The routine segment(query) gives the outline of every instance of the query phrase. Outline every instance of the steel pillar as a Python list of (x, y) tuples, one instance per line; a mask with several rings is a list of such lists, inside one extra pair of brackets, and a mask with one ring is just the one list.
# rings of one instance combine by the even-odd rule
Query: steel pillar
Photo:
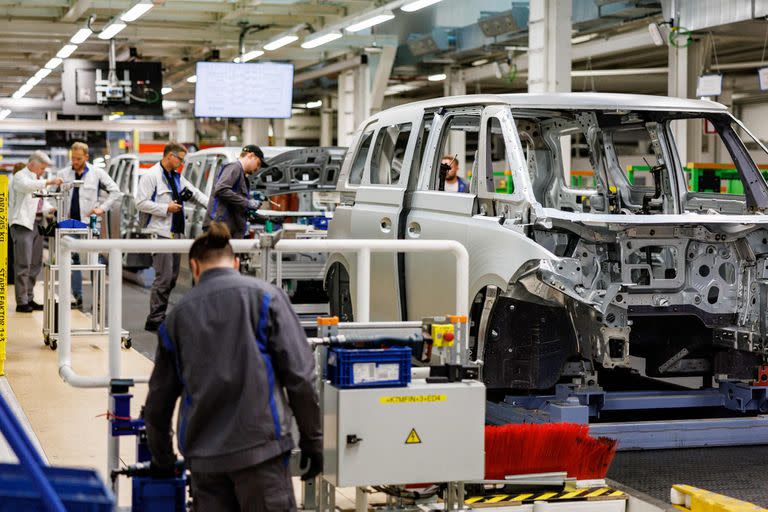
[(367, 116), (369, 109), (369, 98), (365, 93), (368, 89), (368, 64), (363, 64), (353, 69), (347, 70), (339, 74), (338, 80), (337, 143), (341, 146), (349, 146), (357, 128)]
[[(448, 145), (446, 149), (447, 154), (456, 155), (459, 168), (458, 175), (465, 179), (467, 175), (465, 148), (466, 146), (466, 134), (462, 131), (452, 131), (449, 135)], [(445, 67), (446, 79), (444, 83), (444, 96), (457, 96), (466, 94), (466, 83), (464, 71), (457, 68)]]
[(333, 100), (331, 96), (326, 96), (322, 98), (323, 104), (321, 108), (320, 117), (320, 146), (325, 147), (332, 146), (333, 142), (333, 115), (332, 102)]
[(394, 61), (396, 50), (395, 46), (384, 46), (380, 53), (368, 55), (366, 63), (340, 73), (338, 79), (338, 99), (337, 146), (349, 146), (356, 130), (362, 122), (372, 114), (382, 109), (385, 92)]
[(530, 4), (529, 33), (529, 65), (528, 92), (535, 93), (558, 92), (571, 92), (571, 40), (572, 18), (572, 0), (532, 0)]
[[(571, 76), (572, 60), (571, 36), (572, 28), (572, 0), (530, 0), (528, 68), (528, 93), (570, 92), (572, 88)], [(569, 180), (571, 164), (571, 149), (570, 140), (562, 139), (561, 145), (563, 168), (566, 176)]]
[(273, 135), (272, 146), (286, 146), (286, 119), (272, 119)]
[(269, 130), (270, 124), (268, 119), (252, 119), (243, 119), (242, 126), (242, 137), (243, 145), (254, 144), (268, 146), (269, 144)]
[(181, 143), (196, 144), (197, 142), (195, 123), (195, 119), (178, 119), (176, 122), (176, 135), (175, 137), (176, 141)]

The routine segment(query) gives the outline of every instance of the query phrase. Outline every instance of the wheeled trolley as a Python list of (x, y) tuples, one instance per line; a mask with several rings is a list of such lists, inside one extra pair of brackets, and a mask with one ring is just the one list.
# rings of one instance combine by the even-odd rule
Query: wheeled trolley
[[(73, 236), (91, 240), (94, 228), (80, 221), (69, 219), (57, 222), (53, 235), (49, 238), (48, 255), (43, 265), (44, 283), (44, 292), (43, 313), (44, 319), (42, 332), (44, 344), (53, 350), (57, 350), (58, 326), (58, 287), (61, 277), (59, 273), (59, 251), (62, 236)], [(104, 335), (109, 333), (106, 323), (106, 265), (99, 262), (97, 253), (89, 253), (84, 263), (72, 264), (72, 270), (90, 272), (92, 284), (91, 308), (90, 313), (92, 325), (88, 328), (72, 329), (73, 335)], [(55, 200), (57, 212), (65, 212), (65, 192), (56, 192), (35, 195)], [(132, 343), (129, 332), (124, 330), (121, 332), (122, 346), (127, 349), (131, 347)], [(80, 186), (76, 181), (73, 186)]]

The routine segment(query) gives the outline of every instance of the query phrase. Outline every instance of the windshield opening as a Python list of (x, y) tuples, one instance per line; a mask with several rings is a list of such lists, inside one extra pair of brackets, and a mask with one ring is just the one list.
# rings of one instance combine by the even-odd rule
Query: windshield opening
[[(697, 114), (624, 110), (560, 111), (517, 112), (514, 115), (535, 198), (546, 208), (578, 213), (644, 215), (681, 213), (685, 211), (707, 214), (743, 214), (768, 207), (768, 190), (763, 176), (768, 176), (768, 153), (763, 145), (754, 139), (744, 127), (726, 114)], [(683, 130), (706, 130), (701, 154), (682, 160), (673, 134)], [(759, 173), (755, 161), (763, 167)]]
[[(679, 133), (685, 129), (690, 136), (697, 130), (703, 134), (701, 150), (687, 153), (688, 158), (683, 163), (686, 188), (684, 207), (686, 211), (701, 213), (715, 213), (744, 214), (757, 209), (765, 191), (765, 177), (768, 172), (768, 156), (763, 145), (754, 139), (743, 126), (725, 115), (672, 120), (670, 133)], [(679, 158), (680, 148), (676, 143)], [(765, 169), (758, 169), (759, 164)]]

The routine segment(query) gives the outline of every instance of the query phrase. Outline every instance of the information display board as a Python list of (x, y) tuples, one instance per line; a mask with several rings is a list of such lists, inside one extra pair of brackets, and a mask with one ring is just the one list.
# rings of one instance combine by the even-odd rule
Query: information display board
[(266, 62), (260, 63), (198, 62), (196, 66), (195, 105), (195, 117), (256, 118), (290, 118), (292, 105), (294, 69), (292, 64)]

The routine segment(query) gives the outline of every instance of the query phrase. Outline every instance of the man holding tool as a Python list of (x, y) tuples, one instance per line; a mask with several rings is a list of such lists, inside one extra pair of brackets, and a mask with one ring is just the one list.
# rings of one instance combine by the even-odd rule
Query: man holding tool
[(249, 210), (257, 210), (261, 204), (258, 200), (250, 198), (250, 189), (249, 176), (256, 172), (264, 166), (268, 166), (261, 148), (255, 145), (247, 145), (242, 148), (239, 158), (233, 162), (223, 166), (218, 172), (215, 179), (203, 226), (204, 231), (214, 221), (224, 222), (228, 227), (233, 238), (240, 239), (244, 238)]
[(458, 176), (458, 163), (456, 155), (452, 156), (447, 155), (442, 158), (440, 166), (440, 185), (439, 190), (443, 191), (465, 193), (469, 191), (468, 183)]
[[(192, 200), (204, 208), (209, 199), (177, 171), (182, 167), (186, 153), (185, 146), (172, 142), (165, 146), (162, 160), (149, 169), (139, 180), (136, 202), (137, 209), (142, 213), (140, 221), (143, 229), (151, 236), (161, 238), (184, 238), (185, 232), (184, 202)], [(145, 323), (145, 331), (155, 331), (165, 318), (170, 294), (175, 286), (179, 271), (180, 254), (156, 253), (152, 255), (155, 275), (150, 294), (150, 311)]]

